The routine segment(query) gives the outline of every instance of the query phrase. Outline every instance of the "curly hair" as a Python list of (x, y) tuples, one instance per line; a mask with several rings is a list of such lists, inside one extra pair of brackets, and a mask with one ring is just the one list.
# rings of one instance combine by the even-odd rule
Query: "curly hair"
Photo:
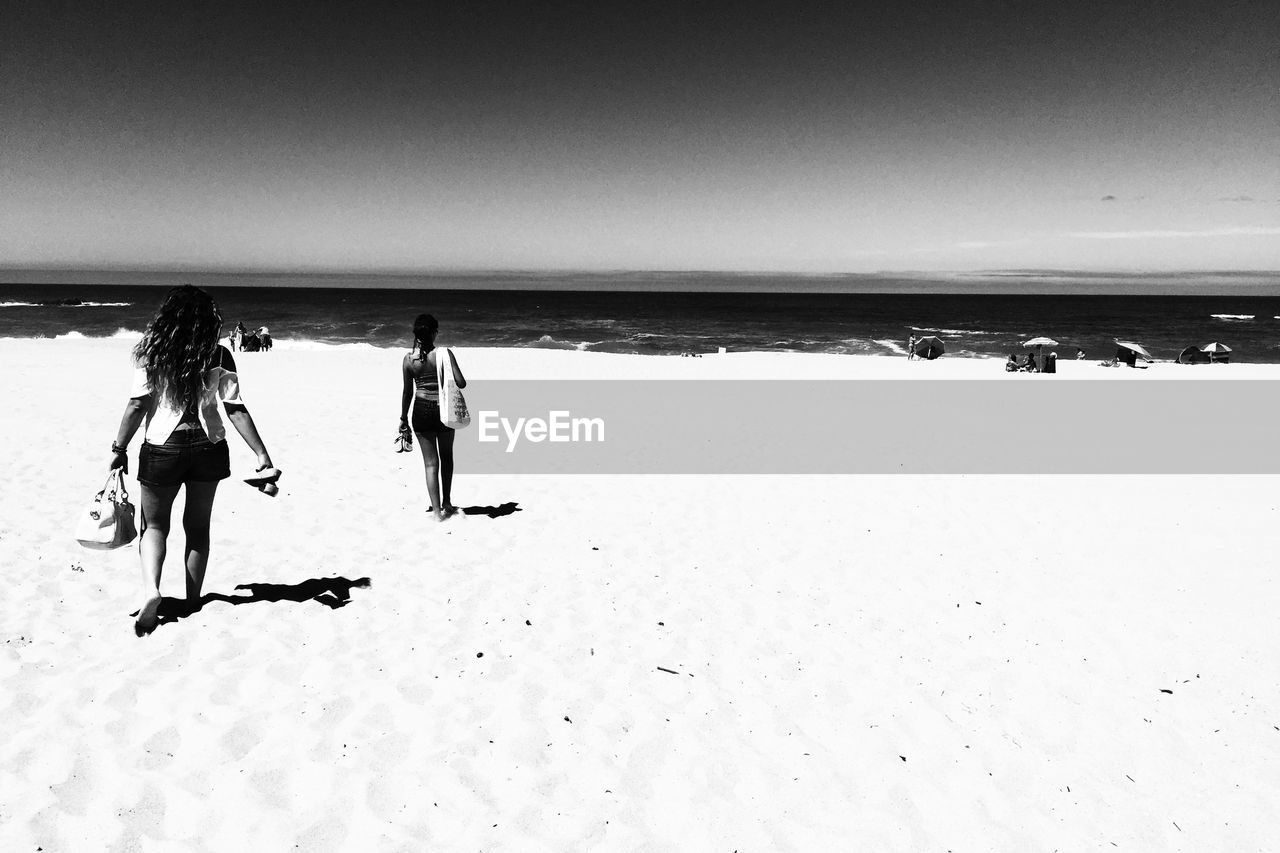
[(217, 304), (207, 292), (190, 285), (171, 288), (134, 349), (135, 361), (145, 369), (153, 391), (175, 408), (184, 409), (198, 402), (204, 389), (205, 375), (217, 351), (222, 320)]

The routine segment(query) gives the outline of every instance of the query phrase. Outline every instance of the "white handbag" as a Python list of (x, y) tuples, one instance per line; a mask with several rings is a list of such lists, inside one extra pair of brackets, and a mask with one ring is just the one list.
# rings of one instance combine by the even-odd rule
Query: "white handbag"
[(97, 550), (110, 550), (125, 546), (136, 538), (135, 507), (130, 503), (122, 476), (122, 469), (114, 469), (109, 475), (105, 484), (79, 519), (76, 530), (76, 539), (82, 546)]
[(465, 399), (454, 378), (451, 351), (442, 347), (438, 359), (438, 384), (440, 391), (440, 416), (444, 425), (452, 429), (459, 429), (470, 425), (471, 418)]

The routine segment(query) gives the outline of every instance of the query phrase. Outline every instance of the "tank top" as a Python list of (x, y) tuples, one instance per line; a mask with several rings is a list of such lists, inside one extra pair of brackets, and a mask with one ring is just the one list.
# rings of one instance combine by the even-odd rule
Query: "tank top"
[[(431, 370), (428, 372), (414, 377), (416, 396), (429, 401), (439, 401), (439, 386), (436, 371)], [(430, 363), (424, 353), (421, 359), (422, 364), (429, 367)]]

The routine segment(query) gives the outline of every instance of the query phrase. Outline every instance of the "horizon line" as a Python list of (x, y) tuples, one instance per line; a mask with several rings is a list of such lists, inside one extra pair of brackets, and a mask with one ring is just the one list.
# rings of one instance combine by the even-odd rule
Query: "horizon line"
[(811, 271), (787, 269), (757, 269), (753, 270), (702, 268), (675, 269), (663, 268), (562, 268), (476, 267), (369, 270), (334, 268), (245, 268), (84, 266), (25, 266), (0, 264), (0, 284), (64, 283), (48, 281), (17, 281), (18, 276), (45, 279), (51, 276), (133, 276), (151, 278), (162, 276), (254, 277), (279, 278), (310, 276), (328, 278), (377, 279), (507, 276), (542, 278), (562, 276), (637, 277), (646, 276), (667, 277), (721, 276), (732, 278), (755, 278), (775, 276), (797, 279), (863, 279), (907, 277), (940, 280), (975, 278), (1045, 278), (1049, 277), (1094, 278), (1183, 278), (1195, 276), (1217, 276), (1233, 278), (1257, 278), (1280, 277), (1280, 269), (1216, 268), (1114, 268), (1010, 267), (967, 269), (887, 269), (871, 271)]

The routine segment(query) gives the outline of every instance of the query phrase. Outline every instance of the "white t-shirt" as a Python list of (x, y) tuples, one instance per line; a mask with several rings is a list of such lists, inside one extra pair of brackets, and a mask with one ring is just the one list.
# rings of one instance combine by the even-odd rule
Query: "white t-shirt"
[[(229, 351), (219, 345), (219, 364), (207, 370), (204, 377), (204, 388), (196, 411), (199, 422), (211, 442), (225, 440), (225, 431), (219, 403), (242, 404), (237, 373), (234, 369), (234, 361)], [(154, 394), (145, 369), (135, 364), (134, 375), (130, 398), (150, 397), (150, 403), (145, 421), (144, 442), (154, 445), (164, 444), (182, 419), (183, 411)]]

